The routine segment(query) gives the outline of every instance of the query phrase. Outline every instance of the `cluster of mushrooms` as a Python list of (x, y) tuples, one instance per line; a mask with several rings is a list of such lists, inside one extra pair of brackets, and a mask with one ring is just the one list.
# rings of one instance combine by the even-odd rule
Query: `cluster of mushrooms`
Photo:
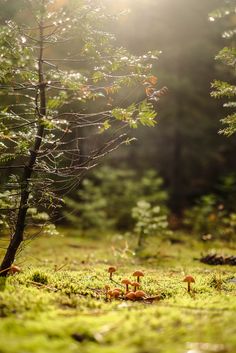
[[(140, 289), (141, 286), (140, 281), (140, 277), (141, 277), (145, 276), (143, 272), (139, 270), (136, 270), (133, 274), (133, 276), (137, 278), (137, 280), (133, 282), (126, 278), (121, 281), (121, 285), (125, 285), (125, 293), (124, 298), (127, 300), (133, 300), (131, 301), (145, 299), (147, 296), (145, 292), (141, 290)], [(116, 288), (112, 289), (107, 284), (105, 287), (105, 292), (106, 300), (114, 298), (118, 298), (122, 295), (123, 297), (123, 292), (120, 288)], [(112, 266), (108, 268), (109, 275), (109, 279), (112, 280), (113, 273), (117, 271), (116, 267)], [(131, 289), (130, 291), (129, 286), (133, 287), (132, 291)]]
[[(121, 284), (119, 284), (125, 286), (125, 291), (119, 288), (117, 288), (111, 289), (109, 285), (105, 285), (105, 299), (108, 300), (113, 298), (116, 299), (121, 297), (127, 300), (131, 300), (133, 301), (137, 300), (148, 299), (148, 297), (146, 293), (142, 290), (139, 288), (141, 287), (140, 278), (144, 276), (144, 275), (143, 271), (137, 270), (132, 274), (132, 275), (137, 278), (137, 280), (133, 282), (128, 279), (129, 278), (122, 279)], [(191, 283), (195, 283), (195, 280), (191, 275), (187, 275), (182, 281), (187, 283), (187, 290), (189, 294), (191, 291)], [(117, 271), (116, 267), (112, 266), (108, 268), (109, 278), (110, 280), (115, 282), (113, 279), (113, 273)], [(133, 287), (133, 289), (131, 289), (131, 291), (129, 286)], [(152, 297), (152, 299), (153, 299), (158, 297)]]

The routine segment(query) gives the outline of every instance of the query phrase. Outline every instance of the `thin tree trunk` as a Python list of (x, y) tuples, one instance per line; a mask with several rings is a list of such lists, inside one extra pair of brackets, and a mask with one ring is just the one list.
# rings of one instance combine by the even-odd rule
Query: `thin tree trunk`
[(21, 194), (20, 205), (17, 217), (15, 231), (11, 239), (0, 267), (0, 276), (6, 276), (9, 268), (14, 262), (17, 251), (21, 244), (24, 238), (24, 233), (26, 217), (28, 209), (28, 202), (30, 193), (29, 188), (29, 182), (32, 175), (34, 166), (36, 162), (38, 151), (39, 151), (44, 133), (44, 126), (40, 124), (40, 118), (46, 115), (46, 88), (44, 80), (43, 67), (43, 51), (44, 49), (43, 44), (44, 40), (43, 35), (43, 20), (44, 6), (45, 0), (42, 0), (42, 6), (41, 21), (39, 25), (39, 30), (40, 34), (39, 45), (38, 70), (40, 105), (38, 111), (39, 119), (39, 123), (33, 147), (30, 151), (30, 155), (28, 163), (25, 166), (22, 178), (21, 185)]
[(143, 246), (144, 241), (144, 237), (145, 237), (143, 232), (142, 231), (139, 235), (138, 242), (137, 250), (141, 250)]

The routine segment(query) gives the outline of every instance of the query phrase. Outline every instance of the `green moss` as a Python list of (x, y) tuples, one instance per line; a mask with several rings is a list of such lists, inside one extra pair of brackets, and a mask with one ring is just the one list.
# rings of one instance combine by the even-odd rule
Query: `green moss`
[[(215, 351), (223, 352), (236, 351), (236, 339), (234, 333), (236, 303), (235, 299), (236, 285), (228, 280), (234, 276), (234, 267), (210, 267), (195, 260), (203, 251), (209, 251), (211, 247), (220, 248), (220, 243), (208, 244), (199, 243), (185, 236), (181, 236), (182, 243), (172, 244), (161, 240), (148, 243), (145, 251), (148, 256), (144, 259), (132, 255), (124, 256), (123, 249), (127, 249), (127, 245), (122, 237), (115, 237), (111, 240), (105, 239), (98, 242), (91, 239), (60, 238), (48, 239), (46, 243), (44, 238), (37, 239), (18, 262), (23, 271), (19, 274), (7, 278), (2, 284), (0, 292), (0, 353), (44, 353), (48, 351), (58, 353), (66, 352), (97, 353), (181, 353), (193, 350), (208, 353)], [(104, 287), (107, 283), (113, 288), (118, 286), (123, 277), (133, 278), (132, 274), (135, 269), (144, 269), (145, 277), (141, 279), (142, 289), (151, 296), (161, 296), (161, 300), (151, 302), (133, 302), (122, 300), (105, 301)], [(196, 280), (189, 295), (183, 279), (186, 274), (191, 274)], [(111, 263), (119, 267), (114, 276), (116, 283), (109, 280), (107, 268)], [(235, 248), (226, 248), (221, 244), (222, 252), (235, 254)], [(130, 251), (133, 247), (128, 244)]]
[(47, 284), (48, 282), (48, 278), (47, 274), (44, 273), (39, 271), (35, 271), (32, 276), (31, 278), (33, 282), (35, 282), (43, 284)]

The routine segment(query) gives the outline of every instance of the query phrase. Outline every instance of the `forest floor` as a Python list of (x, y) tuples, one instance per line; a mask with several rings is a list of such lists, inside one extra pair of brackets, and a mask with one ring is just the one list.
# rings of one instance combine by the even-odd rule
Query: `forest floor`
[[(182, 243), (174, 244), (168, 241), (155, 240), (149, 241), (145, 250), (138, 256), (133, 253), (131, 240), (127, 242), (120, 235), (98, 239), (62, 236), (50, 238), (42, 237), (29, 244), (21, 254), (17, 263), (22, 267), (22, 273), (9, 276), (6, 281), (1, 278), (0, 295), (0, 353), (109, 353), (217, 353), (236, 352), (236, 283), (230, 281), (235, 275), (235, 268), (231, 266), (210, 266), (201, 263), (196, 259), (214, 248), (216, 252), (232, 255), (236, 255), (236, 246), (219, 242), (203, 243), (186, 236), (181, 236)], [(157, 296), (156, 300), (148, 300), (133, 302), (121, 298), (106, 302), (103, 290), (106, 283), (113, 288), (118, 286), (122, 278), (132, 278), (132, 272), (137, 269), (143, 270), (145, 275), (141, 280), (142, 288), (150, 297)], [(183, 278), (189, 273), (197, 280), (188, 294)], [(115, 283), (109, 280), (107, 269), (110, 264), (118, 267), (114, 276)]]

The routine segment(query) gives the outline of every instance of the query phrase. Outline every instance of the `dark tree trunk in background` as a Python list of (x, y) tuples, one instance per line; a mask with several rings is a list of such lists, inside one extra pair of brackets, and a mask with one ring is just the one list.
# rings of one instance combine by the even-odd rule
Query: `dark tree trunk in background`
[[(180, 91), (175, 92), (176, 108), (174, 120), (173, 144), (171, 176), (170, 183), (171, 181), (171, 208), (176, 215), (180, 215), (183, 205), (183, 187), (184, 189), (183, 180), (183, 174), (182, 167), (183, 169), (182, 150), (182, 145), (183, 137), (181, 133), (181, 124), (183, 124), (184, 111), (183, 110), (184, 101), (183, 97), (183, 93), (180, 88)], [(183, 70), (181, 63), (181, 58), (179, 53), (176, 63), (176, 72), (178, 76), (181, 82), (181, 77)]]
[(176, 119), (176, 124), (175, 131), (173, 139), (173, 156), (172, 165), (171, 186), (171, 207), (174, 212), (178, 215), (180, 214), (182, 207), (183, 190), (182, 175), (181, 169), (182, 167), (182, 141), (181, 134), (178, 128), (178, 120), (180, 120), (181, 119)]

